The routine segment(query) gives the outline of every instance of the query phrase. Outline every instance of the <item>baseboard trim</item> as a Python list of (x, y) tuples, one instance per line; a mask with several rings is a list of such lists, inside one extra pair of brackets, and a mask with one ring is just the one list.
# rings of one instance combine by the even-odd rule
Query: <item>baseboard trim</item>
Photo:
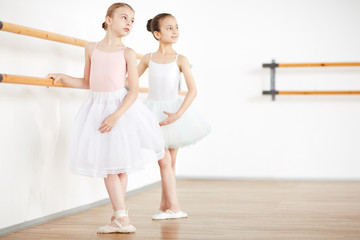
[[(71, 215), (99, 206), (110, 203), (109, 197), (95, 202), (77, 207), (56, 213), (35, 219), (18, 224), (8, 227), (0, 229), (0, 236), (2, 236), (22, 230), (38, 225)], [(150, 184), (134, 190), (130, 191), (126, 193), (127, 197), (131, 196), (135, 194), (139, 193), (152, 188), (159, 185), (161, 181), (157, 181), (157, 182)]]

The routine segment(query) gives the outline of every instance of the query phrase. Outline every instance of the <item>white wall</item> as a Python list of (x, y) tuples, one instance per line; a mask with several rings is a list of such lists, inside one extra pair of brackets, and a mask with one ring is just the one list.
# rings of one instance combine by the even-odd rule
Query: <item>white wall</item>
[[(314, 179), (360, 179), (360, 138), (360, 96), (278, 96), (276, 102), (271, 102), (270, 96), (261, 96), (261, 90), (269, 90), (270, 70), (261, 68), (261, 63), (269, 63), (274, 58), (279, 62), (333, 62), (360, 61), (360, 35), (357, 24), (360, 20), (360, 1), (284, 1), (280, 0), (270, 1), (192, 1), (192, 8), (187, 8), (186, 17), (180, 18), (180, 29), (185, 29), (182, 37), (189, 39), (185, 49), (193, 64), (200, 93), (197, 100), (198, 105), (214, 126), (211, 135), (194, 147), (179, 151), (178, 173), (184, 177), (273, 178)], [(360, 68), (322, 68), (276, 69), (277, 89), (281, 90), (360, 90)], [(199, 20), (194, 18), (200, 16)]]
[[(195, 105), (210, 121), (214, 130), (208, 137), (194, 146), (179, 151), (177, 176), (188, 177), (338, 179), (359, 179), (360, 112), (360, 96), (279, 96), (275, 102), (271, 102), (270, 97), (261, 95), (261, 91), (269, 89), (269, 70), (260, 68), (262, 63), (270, 62), (273, 57), (279, 62), (312, 62), (359, 61), (360, 51), (360, 34), (358, 30), (360, 2), (355, 0), (287, 1), (283, 0), (195, 1), (185, 0), (177, 1), (161, 0), (153, 1), (128, 1), (136, 11), (135, 25), (132, 33), (125, 39), (125, 43), (140, 53), (156, 51), (157, 43), (145, 29), (146, 21), (161, 12), (170, 12), (176, 17), (180, 26), (181, 36), (174, 48), (189, 58), (193, 67), (199, 92)], [(107, 197), (102, 180), (72, 175), (66, 168), (68, 139), (74, 116), (87, 95), (87, 91), (4, 84), (0, 84), (0, 184), (1, 188), (0, 209), (0, 229), (19, 223), (103, 199)], [(1, 0), (0, 5), (0, 20), (46, 30), (93, 41), (101, 40), (105, 32), (100, 27), (107, 8), (113, 1), (59, 1), (49, 0), (19, 1)], [(49, 72), (61, 72), (80, 77), (83, 69), (83, 48), (0, 32), (0, 73), (36, 76), (44, 76)], [(360, 70), (356, 68), (329, 68), (325, 69), (277, 69), (277, 89), (291, 90), (350, 89), (360, 89)], [(158, 170), (155, 163), (144, 171), (131, 175), (129, 181), (129, 189), (133, 190), (159, 180)], [(146, 87), (146, 76), (140, 82)]]

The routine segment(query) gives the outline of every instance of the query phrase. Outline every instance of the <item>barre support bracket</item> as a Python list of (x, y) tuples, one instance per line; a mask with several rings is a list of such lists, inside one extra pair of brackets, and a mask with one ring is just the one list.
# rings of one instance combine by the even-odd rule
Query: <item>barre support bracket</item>
[(270, 68), (270, 91), (263, 91), (263, 95), (271, 95), (273, 102), (275, 99), (275, 95), (279, 94), (277, 93), (279, 92), (275, 90), (275, 68), (279, 67), (279, 64), (275, 62), (274, 58), (271, 63), (266, 63), (262, 65), (264, 69), (265, 68)]
[(274, 90), (276, 91), (266, 91), (266, 90), (262, 92), (264, 96), (265, 95), (272, 95), (272, 96), (280, 94), (279, 93), (279, 91)]
[(272, 63), (265, 63), (262, 65), (264, 69), (265, 68), (274, 68), (279, 67), (279, 65), (277, 62), (276, 64), (274, 60), (273, 59)]
[(263, 91), (263, 94), (266, 95), (271, 95), (272, 97), (272, 101), (276, 100), (275, 99), (275, 95), (279, 94), (277, 93), (279, 92), (275, 90), (275, 67), (276, 69), (279, 65), (280, 64), (276, 63), (274, 59), (273, 59), (271, 63), (263, 64), (262, 66), (265, 68), (270, 68), (270, 75), (271, 73), (270, 80), (270, 91)]

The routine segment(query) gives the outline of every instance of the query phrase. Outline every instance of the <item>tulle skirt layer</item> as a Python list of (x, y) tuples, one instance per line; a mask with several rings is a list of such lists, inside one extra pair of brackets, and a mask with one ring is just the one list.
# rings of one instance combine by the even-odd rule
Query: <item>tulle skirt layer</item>
[[(117, 174), (127, 172), (131, 172), (143, 168), (148, 162), (161, 159), (164, 155), (164, 142), (161, 130), (155, 117), (143, 103), (138, 100), (124, 113), (110, 132), (102, 133), (98, 130), (103, 120), (119, 108), (127, 94), (127, 90), (124, 88), (114, 92), (92, 92), (88, 100), (84, 102), (76, 117), (73, 131), (70, 143), (70, 156), (69, 167), (71, 171), (77, 174), (89, 176), (105, 177), (109, 174)], [(152, 157), (143, 158), (142, 153), (145, 148), (152, 151)]]
[[(160, 126), (164, 137), (165, 143), (165, 147), (168, 149), (172, 149), (194, 144), (195, 143), (207, 135), (211, 130), (211, 126), (204, 118), (194, 107), (190, 106), (184, 114), (179, 119), (172, 123), (168, 125)], [(172, 101), (163, 101), (153, 100), (148, 98), (144, 100), (144, 104), (154, 113), (160, 123), (168, 117), (163, 111), (174, 113), (179, 109), (182, 104), (183, 98), (179, 97)]]

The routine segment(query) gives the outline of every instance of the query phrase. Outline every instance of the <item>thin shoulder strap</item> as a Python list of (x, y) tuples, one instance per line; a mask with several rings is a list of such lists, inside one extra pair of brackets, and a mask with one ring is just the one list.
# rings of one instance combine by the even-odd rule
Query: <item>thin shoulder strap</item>
[(99, 42), (95, 42), (95, 45), (93, 49), (92, 50), (91, 54), (90, 55), (91, 60), (92, 59), (94, 51), (97, 47), (98, 43)]
[(177, 54), (176, 57), (175, 62), (177, 62), (178, 56), (180, 54)]
[(150, 53), (150, 61), (152, 58), (152, 54), (154, 53)]

